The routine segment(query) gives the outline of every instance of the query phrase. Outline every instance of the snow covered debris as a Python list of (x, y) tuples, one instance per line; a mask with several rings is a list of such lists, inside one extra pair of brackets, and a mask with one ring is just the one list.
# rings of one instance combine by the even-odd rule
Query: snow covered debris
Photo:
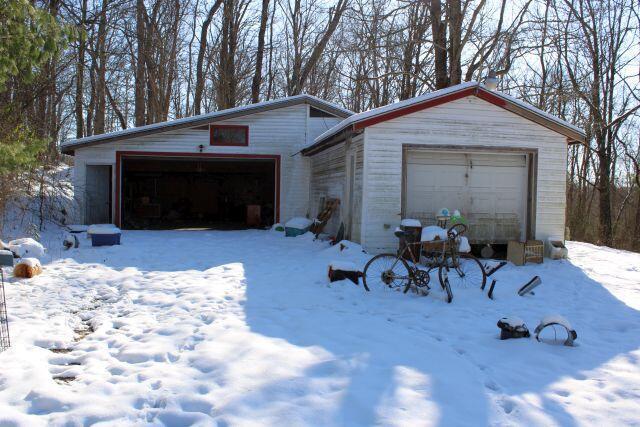
[(437, 240), (443, 240), (447, 239), (447, 230), (444, 229), (438, 226), (427, 226), (422, 229), (421, 240), (422, 242)]
[(96, 235), (111, 234), (117, 234), (121, 233), (121, 230), (113, 224), (94, 224), (89, 226), (87, 230), (87, 234), (91, 235), (92, 234)]
[(510, 316), (508, 317), (504, 317), (500, 319), (501, 322), (514, 328), (521, 326), (525, 324), (524, 320), (518, 317), (514, 316)]
[(22, 264), (32, 268), (38, 267), (42, 267), (40, 261), (36, 258), (21, 258), (18, 263), (18, 264)]
[(285, 226), (290, 228), (294, 228), (302, 230), (306, 229), (312, 225), (313, 221), (307, 218), (303, 217), (295, 217), (286, 222)]
[[(368, 292), (343, 280), (327, 286), (327, 265), (334, 260), (352, 262), (361, 269), (370, 258), (357, 244), (343, 241), (344, 249), (309, 239), (291, 239), (269, 231), (123, 231), (128, 246), (92, 247), (84, 245), (43, 262), (45, 271), (23, 287), (11, 278), (6, 288), (12, 347), (0, 355), (0, 424), (25, 426), (56, 425), (258, 425), (262, 426), (477, 425), (638, 425), (640, 398), (640, 286), (640, 254), (569, 242), (570, 259), (500, 269), (495, 275), (500, 284), (500, 297), (492, 302), (476, 288), (453, 289), (455, 297), (451, 305), (436, 296), (437, 285), (427, 297), (381, 289)], [(527, 339), (499, 341), (496, 332), (496, 320), (512, 312), (531, 324), (550, 312), (561, 313), (585, 334), (577, 348), (553, 347)], [(518, 286), (536, 274), (546, 282), (531, 299), (517, 297)], [(172, 251), (153, 250), (171, 245)]]
[(19, 239), (13, 240), (8, 243), (7, 248), (21, 258), (26, 256), (31, 257), (36, 257), (40, 258), (45, 256), (45, 249), (43, 245), (31, 238), (21, 238)]
[(90, 226), (79, 224), (71, 224), (66, 227), (68, 228), (70, 232), (74, 233), (78, 233), (87, 232), (89, 227)]
[(406, 219), (402, 219), (401, 224), (401, 226), (406, 227), (420, 227), (422, 226), (420, 221), (416, 219), (412, 219), (408, 218)]
[(333, 270), (339, 270), (344, 271), (355, 272), (360, 271), (360, 269), (355, 263), (347, 261), (337, 261), (333, 260), (329, 265), (329, 267)]
[(553, 315), (549, 315), (545, 316), (540, 320), (540, 324), (543, 325), (556, 324), (560, 325), (564, 327), (568, 330), (573, 330), (573, 328), (567, 319), (560, 315), (555, 314)]

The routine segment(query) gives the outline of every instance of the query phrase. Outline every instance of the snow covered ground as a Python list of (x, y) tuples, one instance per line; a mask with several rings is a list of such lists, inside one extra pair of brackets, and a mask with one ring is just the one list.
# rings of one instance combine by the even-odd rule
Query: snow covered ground
[[(64, 252), (59, 249), (63, 236), (53, 235), (42, 276), (6, 285), (13, 347), (0, 355), (0, 425), (189, 425), (345, 425), (349, 426), (386, 425), (640, 425), (640, 255), (579, 243), (569, 244), (570, 261), (545, 261), (543, 265), (508, 266), (498, 271), (494, 302), (478, 289), (454, 289), (454, 303), (446, 305), (438, 291), (424, 298), (392, 291), (367, 293), (347, 280), (328, 284), (327, 267), (331, 261), (351, 261), (363, 266), (368, 257), (352, 247), (342, 251), (306, 237), (284, 238), (281, 233), (254, 231), (212, 232), (123, 232), (123, 246), (92, 248), (84, 238), (80, 248)], [(498, 319), (509, 314), (524, 319), (531, 332), (545, 314), (561, 314), (571, 322), (579, 335), (574, 348), (539, 343), (532, 339), (499, 341)], [(543, 279), (534, 296), (517, 297), (516, 290), (536, 274)]]

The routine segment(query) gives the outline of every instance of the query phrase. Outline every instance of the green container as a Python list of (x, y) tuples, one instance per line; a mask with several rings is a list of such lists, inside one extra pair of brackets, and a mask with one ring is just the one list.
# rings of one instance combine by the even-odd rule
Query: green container
[(310, 227), (307, 227), (303, 229), (296, 228), (290, 227), (285, 227), (285, 236), (288, 237), (295, 237), (303, 234), (309, 231)]

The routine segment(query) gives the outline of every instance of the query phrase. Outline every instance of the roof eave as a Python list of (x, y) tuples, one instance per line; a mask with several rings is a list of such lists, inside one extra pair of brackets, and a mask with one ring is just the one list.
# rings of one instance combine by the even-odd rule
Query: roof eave
[[(423, 101), (352, 122), (346, 129), (358, 130), (388, 120), (419, 111), (472, 95), (519, 115), (558, 133), (566, 137), (569, 144), (585, 143), (586, 138), (585, 134), (559, 121), (553, 120), (506, 98), (495, 92), (489, 90), (478, 84), (473, 86), (465, 86), (456, 91), (448, 92), (440, 96), (423, 100)], [(338, 129), (335, 134), (330, 134), (301, 151), (305, 155), (311, 152), (315, 153), (326, 148), (325, 141), (333, 139), (335, 135), (341, 134), (345, 129)]]
[(356, 133), (353, 126), (349, 126), (334, 134), (330, 137), (326, 139), (321, 142), (314, 144), (299, 151), (303, 156), (311, 156), (334, 146), (346, 140), (350, 136)]
[(73, 155), (76, 149), (93, 146), (115, 141), (120, 141), (144, 136), (159, 133), (194, 127), (202, 125), (235, 118), (286, 107), (300, 104), (301, 103), (307, 103), (342, 118), (346, 118), (354, 113), (348, 110), (339, 108), (327, 102), (323, 102), (318, 98), (306, 95), (301, 96), (289, 99), (284, 99), (280, 102), (268, 105), (258, 106), (254, 108), (248, 108), (237, 111), (232, 111), (227, 114), (222, 110), (219, 114), (212, 117), (207, 115), (176, 123), (167, 122), (165, 125), (146, 129), (142, 126), (138, 131), (132, 130), (124, 134), (115, 134), (110, 136), (108, 134), (93, 141), (61, 144), (60, 149), (63, 154), (68, 154)]

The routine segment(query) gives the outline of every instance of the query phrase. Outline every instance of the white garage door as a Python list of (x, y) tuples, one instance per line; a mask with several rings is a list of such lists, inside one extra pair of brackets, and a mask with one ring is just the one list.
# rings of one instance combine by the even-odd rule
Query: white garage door
[(469, 237), (476, 243), (490, 242), (503, 243), (512, 239), (521, 239), (525, 237), (526, 202), (527, 188), (527, 158), (525, 154), (438, 152), (427, 150), (407, 150), (405, 193), (405, 218), (419, 218), (424, 225), (435, 224), (435, 213), (444, 207), (453, 210), (458, 209), (469, 222)]

